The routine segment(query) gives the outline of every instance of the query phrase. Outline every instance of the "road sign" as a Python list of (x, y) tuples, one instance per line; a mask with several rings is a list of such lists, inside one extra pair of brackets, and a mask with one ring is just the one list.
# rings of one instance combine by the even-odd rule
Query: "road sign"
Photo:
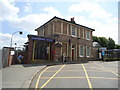
[(106, 55), (105, 54), (105, 51), (102, 51), (102, 56)]

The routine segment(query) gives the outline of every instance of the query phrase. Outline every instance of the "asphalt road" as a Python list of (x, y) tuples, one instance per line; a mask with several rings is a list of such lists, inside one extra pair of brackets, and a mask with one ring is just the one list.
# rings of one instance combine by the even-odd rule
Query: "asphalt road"
[(118, 73), (118, 61), (110, 62), (104, 62), (92, 61), (88, 63), (72, 64), (68, 64), (58, 65), (50, 66), (46, 68), (37, 75), (34, 78), (30, 86), (30, 88), (79, 88), (83, 89), (87, 88), (89, 90), (95, 90), (97, 88), (102, 88), (110, 90), (119, 90), (118, 87), (118, 82), (120, 79)]

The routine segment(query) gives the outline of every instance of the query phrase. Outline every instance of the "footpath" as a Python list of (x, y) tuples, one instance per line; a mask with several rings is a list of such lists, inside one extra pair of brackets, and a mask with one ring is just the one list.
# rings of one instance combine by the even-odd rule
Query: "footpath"
[(28, 64), (22, 65), (18, 64), (20, 65), (12, 65), (8, 67), (1, 70), (2, 74), (2, 88), (29, 88), (29, 86), (31, 82), (31, 81), (35, 74), (36, 74), (40, 71), (46, 67), (46, 65), (36, 65)]

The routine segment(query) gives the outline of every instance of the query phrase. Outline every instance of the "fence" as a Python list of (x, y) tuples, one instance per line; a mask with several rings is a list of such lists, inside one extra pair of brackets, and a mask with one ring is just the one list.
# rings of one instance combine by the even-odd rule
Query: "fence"
[(105, 53), (104, 60), (120, 60), (120, 49), (112, 49), (110, 50), (106, 50)]
[(2, 67), (7, 67), (8, 66), (8, 62), (10, 49), (9, 48), (5, 48), (5, 46), (2, 50)]

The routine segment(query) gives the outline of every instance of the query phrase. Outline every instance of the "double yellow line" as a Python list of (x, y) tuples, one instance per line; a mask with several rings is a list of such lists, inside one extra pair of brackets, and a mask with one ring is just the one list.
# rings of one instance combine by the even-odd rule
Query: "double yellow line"
[(45, 71), (49, 68), (51, 67), (47, 67), (46, 69), (41, 72), (38, 78), (36, 83), (35, 88), (38, 88), (38, 83), (39, 85), (40, 78)]

